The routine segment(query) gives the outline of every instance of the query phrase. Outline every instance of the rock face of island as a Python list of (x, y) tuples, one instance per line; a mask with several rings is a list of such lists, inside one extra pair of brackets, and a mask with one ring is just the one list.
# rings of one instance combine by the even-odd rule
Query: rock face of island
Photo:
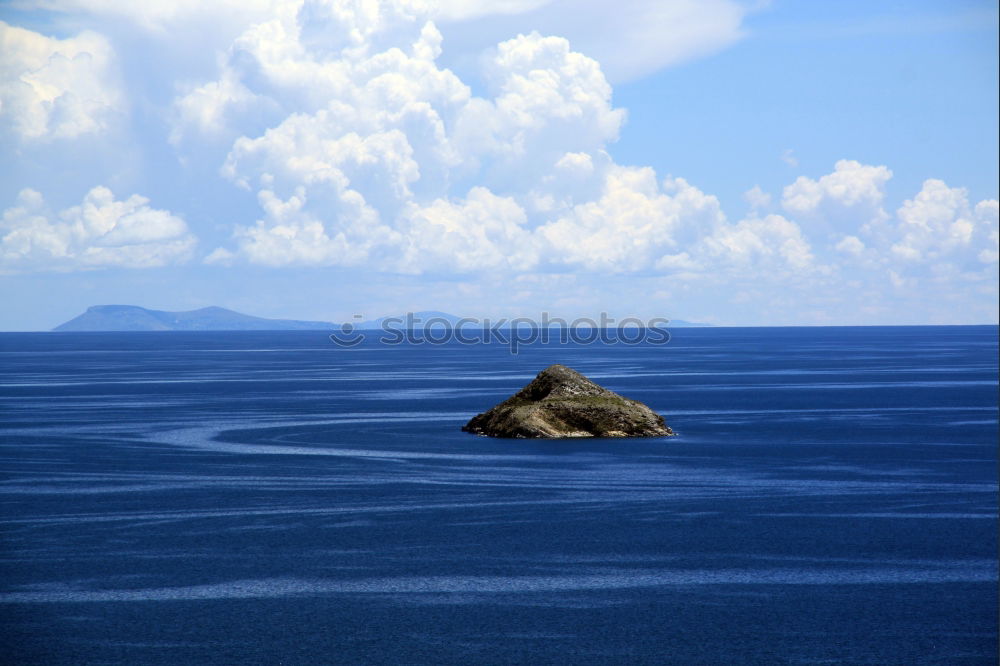
[(481, 435), (510, 438), (628, 437), (658, 437), (674, 435), (662, 417), (640, 402), (626, 398), (600, 386), (569, 367), (555, 364), (540, 372), (535, 379), (513, 396), (489, 410), (474, 417), (463, 427), (463, 431)]

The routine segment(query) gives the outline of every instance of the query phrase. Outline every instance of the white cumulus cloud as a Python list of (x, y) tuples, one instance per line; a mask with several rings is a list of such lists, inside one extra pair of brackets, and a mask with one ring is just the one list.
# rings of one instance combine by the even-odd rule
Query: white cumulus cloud
[(772, 198), (770, 194), (762, 190), (759, 185), (754, 185), (752, 188), (744, 192), (743, 197), (754, 211), (768, 208), (771, 204)]
[(54, 214), (49, 211), (41, 194), (31, 189), (22, 190), (15, 205), (4, 211), (0, 223), (0, 270), (8, 273), (56, 270), (60, 271), (112, 267), (142, 268), (162, 266), (187, 260), (192, 254), (196, 241), (182, 219), (166, 211), (149, 207), (147, 198), (135, 194), (125, 200), (116, 200), (109, 188), (98, 186), (88, 192), (81, 203)]
[[(184, 30), (207, 25), (215, 28), (200, 35), (203, 39), (220, 41), (280, 14), (288, 16), (300, 12), (321, 41), (333, 33), (346, 40), (364, 45), (389, 12), (434, 20), (445, 30), (456, 61), (471, 58), (515, 34), (535, 31), (567, 37), (580, 51), (602, 63), (611, 81), (633, 80), (674, 64), (717, 52), (739, 41), (744, 35), (743, 20), (759, 4), (735, 0), (619, 0), (613, 3), (602, 0), (394, 0), (390, 2), (366, 0), (148, 0), (36, 0), (35, 5), (54, 11), (89, 14), (104, 18), (124, 19), (158, 36), (175, 35)], [(331, 32), (331, 26), (351, 26), (342, 33)], [(201, 48), (216, 46), (220, 43), (210, 41)]]
[(865, 244), (857, 236), (851, 235), (847, 235), (840, 240), (835, 246), (838, 251), (857, 256), (864, 252), (865, 248)]
[(287, 0), (213, 0), (209, 3), (202, 0), (145, 0), (138, 2), (131, 0), (34, 0), (32, 4), (40, 8), (67, 13), (83, 13), (112, 18), (123, 18), (147, 30), (162, 31), (177, 27), (179, 23), (194, 20), (207, 20), (216, 27), (219, 21), (250, 23), (257, 21), (284, 5), (289, 4)]
[[(529, 271), (650, 272), (691, 275), (813, 270), (813, 252), (797, 223), (777, 215), (728, 223), (717, 199), (678, 177), (659, 180), (651, 168), (616, 165), (604, 149), (617, 138), (626, 114), (611, 104), (611, 88), (598, 62), (574, 50), (566, 39), (530, 33), (499, 42), (483, 65), (488, 94), (480, 96), (439, 62), (442, 35), (416, 3), (364, 5), (305, 3), (301, 12), (287, 13), (249, 28), (237, 39), (222, 63), (218, 80), (200, 85), (178, 100), (176, 108), (191, 108), (189, 132), (209, 131), (228, 116), (225, 107), (247, 98), (284, 105), (284, 117), (264, 132), (235, 139), (221, 171), (230, 181), (256, 192), (265, 214), (254, 225), (237, 228), (234, 247), (215, 250), (206, 260), (221, 263), (243, 260), (268, 265), (363, 265), (390, 272), (466, 273), (481, 270)], [(755, 206), (767, 206), (769, 198), (758, 187), (750, 192)], [(316, 40), (319, 24), (328, 40)]]
[(29, 140), (68, 138), (106, 131), (113, 120), (125, 111), (125, 99), (119, 84), (113, 49), (104, 37), (88, 30), (67, 39), (51, 38), (33, 31), (9, 25), (0, 21), (0, 126), (5, 126), (19, 138)]
[[(227, 107), (250, 100), (273, 100), (287, 107), (285, 117), (260, 135), (239, 137), (233, 143), (221, 172), (235, 184), (256, 191), (266, 213), (254, 226), (238, 229), (236, 256), (262, 264), (354, 265), (367, 260), (393, 271), (470, 271), (480, 267), (526, 267), (538, 261), (536, 226), (549, 220), (530, 216), (542, 208), (567, 209), (588, 198), (610, 162), (602, 148), (617, 137), (625, 113), (611, 106), (611, 89), (596, 62), (573, 51), (565, 39), (529, 34), (500, 43), (485, 68), (494, 95), (478, 98), (454, 73), (437, 65), (441, 36), (432, 22), (409, 4), (392, 13), (380, 4), (332, 13), (328, 5), (313, 7), (311, 16), (336, 23), (335, 38), (315, 45), (299, 11), (252, 27), (236, 40), (216, 82), (205, 82), (177, 100), (177, 135), (214, 131), (230, 117)], [(447, 247), (456, 251), (453, 261), (442, 261)]]
[[(848, 312), (860, 301), (849, 290), (875, 289), (868, 305), (907, 294), (946, 299), (952, 294), (996, 292), (997, 201), (971, 201), (968, 191), (931, 179), (901, 206), (885, 201), (890, 168), (842, 158), (829, 173), (802, 175), (773, 198), (758, 185), (746, 191), (747, 216), (729, 221), (716, 197), (681, 177), (659, 175), (650, 167), (614, 163), (609, 149), (626, 125), (626, 110), (614, 107), (611, 84), (723, 47), (738, 39), (749, 4), (720, 0), (439, 0), (234, 0), (131, 3), (118, 0), (66, 0), (45, 6), (99, 17), (103, 37), (90, 31), (60, 40), (1, 24), (5, 58), (0, 65), (0, 120), (25, 141), (101, 133), (126, 106), (116, 72), (118, 58), (108, 43), (139, 27), (158, 55), (175, 60), (151, 69), (160, 100), (138, 90), (135, 106), (162, 120), (186, 177), (205, 179), (223, 204), (233, 197), (231, 237), (202, 258), (217, 265), (339, 266), (392, 276), (420, 274), (470, 286), (479, 272), (520, 285), (510, 298), (528, 300), (544, 283), (613, 290), (647, 281), (675, 294), (707, 287), (749, 303), (771, 288), (771, 303), (838, 302)], [(6, 270), (74, 269), (110, 265), (160, 265), (188, 258), (195, 241), (178, 215), (152, 209), (140, 196), (117, 202), (105, 188), (95, 188), (81, 205), (51, 214), (38, 194), (28, 190), (4, 216), (3, 256)], [(96, 182), (123, 182), (120, 173)], [(790, 149), (781, 158), (798, 167)]]
[(974, 207), (970, 206), (965, 188), (952, 188), (936, 178), (925, 181), (920, 192), (912, 199), (907, 200), (897, 212), (899, 223), (896, 229), (900, 238), (890, 247), (893, 254), (907, 261), (993, 263), (997, 261), (997, 200), (982, 201)]
[(851, 160), (839, 160), (833, 172), (814, 179), (803, 176), (784, 189), (782, 206), (832, 252), (831, 257), (845, 279), (856, 280), (862, 276), (872, 282), (888, 282), (897, 289), (919, 289), (934, 283), (936, 290), (949, 283), (956, 289), (964, 289), (974, 282), (985, 286), (996, 279), (998, 225), (996, 200), (986, 200), (972, 204), (965, 188), (950, 187), (939, 179), (927, 179), (919, 191), (892, 214), (884, 210), (884, 186), (893, 174), (887, 167), (868, 165)]
[(551, 249), (550, 255), (558, 262), (591, 270), (625, 272), (650, 269), (659, 262), (671, 263), (671, 258), (687, 249), (701, 237), (714, 232), (725, 221), (718, 202), (714, 196), (707, 195), (680, 178), (668, 178), (661, 189), (653, 169), (613, 166), (607, 172), (601, 195), (595, 200), (577, 204), (564, 215), (542, 226), (538, 231)]
[(888, 217), (882, 207), (885, 183), (892, 177), (892, 172), (885, 166), (865, 165), (853, 160), (842, 159), (836, 163), (834, 171), (815, 180), (802, 175), (792, 184), (784, 188), (782, 199), (782, 207), (792, 215), (818, 225), (822, 229), (842, 230), (846, 227), (853, 228), (859, 223), (877, 225)]
[(535, 267), (540, 259), (537, 240), (526, 226), (527, 217), (524, 210), (513, 198), (497, 196), (485, 188), (475, 186), (464, 200), (455, 202), (443, 199), (439, 199), (424, 207), (414, 207), (406, 213), (406, 222), (402, 230), (406, 239), (403, 252), (396, 269), (405, 272), (465, 272), (488, 269), (508, 269), (514, 271), (523, 271)]
[(663, 68), (724, 49), (743, 37), (743, 20), (752, 8), (748, 4), (731, 0), (621, 0), (612, 3), (605, 0), (487, 0), (483, 2), (445, 0), (434, 4), (433, 18), (440, 23), (451, 44), (456, 44), (459, 53), (476, 52), (514, 34), (533, 31), (564, 36), (581, 52), (599, 61), (610, 80), (620, 82), (637, 79)]
[[(253, 226), (237, 228), (235, 232), (239, 253), (253, 263), (271, 266), (298, 265), (330, 265), (353, 266), (369, 261), (372, 248), (396, 240), (398, 234), (378, 223), (377, 214), (355, 190), (341, 192), (338, 201), (341, 216), (339, 224), (332, 224), (324, 221), (309, 209), (309, 200), (305, 187), (298, 187), (293, 195), (283, 200), (269, 189), (262, 190), (257, 196), (266, 215)], [(223, 247), (205, 258), (210, 262), (229, 263), (235, 255)]]
[(779, 215), (773, 214), (762, 218), (749, 218), (740, 221), (736, 224), (720, 227), (715, 234), (705, 239), (709, 252), (720, 258), (725, 265), (764, 274), (776, 269), (785, 272), (808, 272), (812, 267), (814, 259), (810, 245), (797, 224)]

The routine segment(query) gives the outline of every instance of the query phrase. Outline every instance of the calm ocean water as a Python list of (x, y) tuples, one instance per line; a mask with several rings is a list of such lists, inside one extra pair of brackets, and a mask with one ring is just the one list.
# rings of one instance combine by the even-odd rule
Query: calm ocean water
[[(323, 332), (0, 334), (0, 658), (13, 664), (362, 663), (994, 664), (997, 656), (997, 326), (982, 327), (677, 329), (668, 345), (531, 346), (515, 357), (500, 345), (334, 347)], [(552, 362), (562, 362), (662, 413), (679, 435), (668, 440), (496, 441), (459, 432), (464, 421), (512, 393)]]

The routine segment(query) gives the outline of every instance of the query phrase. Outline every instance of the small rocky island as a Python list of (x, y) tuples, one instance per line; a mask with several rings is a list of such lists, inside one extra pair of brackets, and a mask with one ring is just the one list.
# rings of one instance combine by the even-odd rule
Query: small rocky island
[(674, 434), (662, 417), (640, 402), (626, 398), (600, 386), (569, 367), (557, 364), (542, 371), (526, 386), (510, 398), (471, 419), (461, 430), (480, 435), (511, 438), (628, 437), (652, 437), (669, 436)]

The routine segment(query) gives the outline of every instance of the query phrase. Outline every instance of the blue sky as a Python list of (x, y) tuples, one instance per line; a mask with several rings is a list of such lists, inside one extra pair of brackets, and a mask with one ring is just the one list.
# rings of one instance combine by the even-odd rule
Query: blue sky
[(46, 330), (96, 303), (129, 303), (174, 311), (218, 304), (260, 316), (332, 320), (424, 309), (484, 316), (597, 315), (679, 318), (737, 325), (997, 323), (998, 153), (997, 10), (994, 2), (737, 2), (733, 0), (443, 0), (247, 0), (240, 2), (67, 0), (6, 3), (0, 10), (0, 299), (0, 330)]

